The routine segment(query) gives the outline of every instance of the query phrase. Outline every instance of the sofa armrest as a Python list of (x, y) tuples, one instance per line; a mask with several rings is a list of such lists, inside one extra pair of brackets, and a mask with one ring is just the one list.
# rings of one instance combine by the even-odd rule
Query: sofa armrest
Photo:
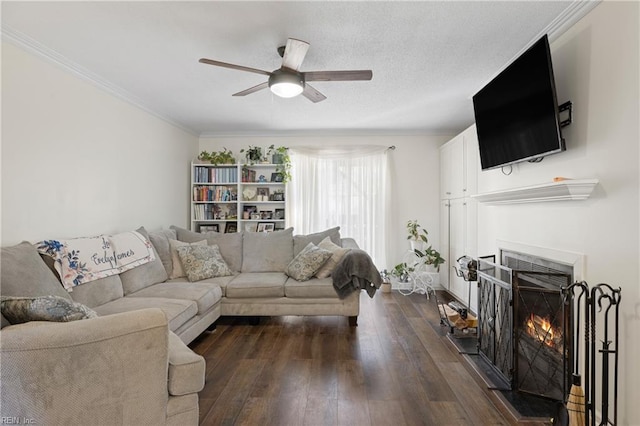
[(345, 248), (355, 249), (359, 249), (359, 247), (355, 239), (348, 237), (344, 237), (346, 238), (341, 238), (342, 247)]
[(0, 331), (1, 387), (1, 417), (26, 419), (34, 424), (60, 425), (65, 424), (162, 424), (166, 422), (168, 363), (168, 327), (166, 317), (160, 309), (146, 309), (67, 323), (33, 322), (5, 327)]

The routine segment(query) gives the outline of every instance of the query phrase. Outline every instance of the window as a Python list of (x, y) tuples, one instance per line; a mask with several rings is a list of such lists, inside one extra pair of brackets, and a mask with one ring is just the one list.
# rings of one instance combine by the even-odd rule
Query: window
[(317, 232), (336, 226), (341, 226), (341, 236), (354, 238), (360, 247), (371, 255), (374, 262), (378, 266), (384, 263), (386, 258), (385, 247), (388, 175), (386, 147), (360, 147), (329, 149), (293, 148), (290, 151), (292, 163), (292, 179), (287, 188), (287, 211), (290, 212), (289, 225), (293, 226), (296, 234), (304, 234)]

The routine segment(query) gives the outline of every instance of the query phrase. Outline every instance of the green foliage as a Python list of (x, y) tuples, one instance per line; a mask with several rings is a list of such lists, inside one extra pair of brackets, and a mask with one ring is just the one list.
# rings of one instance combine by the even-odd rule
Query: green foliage
[(252, 165), (257, 163), (261, 161), (262, 159), (262, 148), (260, 147), (255, 147), (250, 145), (248, 149), (247, 150), (243, 149), (240, 150), (240, 154), (244, 153), (248, 164)]
[(276, 173), (281, 174), (283, 178), (283, 182), (285, 183), (291, 180), (291, 175), (290, 171), (291, 167), (291, 160), (288, 152), (289, 148), (282, 146), (276, 148), (273, 144), (268, 147), (267, 157), (272, 156), (272, 160), (274, 164), (277, 164), (276, 169)]
[(233, 156), (233, 152), (225, 147), (222, 151), (211, 151), (213, 152), (202, 151), (197, 158), (203, 161), (209, 161), (212, 165), (225, 164), (235, 164), (235, 157)]
[(408, 235), (407, 240), (422, 241), (427, 248), (424, 250), (415, 249), (414, 251), (422, 263), (433, 266), (438, 272), (441, 265), (446, 262), (439, 252), (429, 245), (428, 238), (428, 233), (426, 229), (422, 228), (416, 220), (409, 220), (406, 225)]

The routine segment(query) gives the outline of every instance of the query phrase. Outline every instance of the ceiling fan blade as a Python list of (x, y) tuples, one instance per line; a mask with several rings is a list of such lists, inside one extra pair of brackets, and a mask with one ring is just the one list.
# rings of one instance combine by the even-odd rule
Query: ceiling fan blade
[(234, 94), (231, 96), (245, 96), (247, 95), (269, 87), (268, 82), (265, 82), (258, 85), (252, 87), (243, 91)]
[(282, 63), (282, 67), (297, 71), (302, 63), (304, 59), (309, 48), (309, 43), (300, 40), (289, 38), (286, 44)]
[(305, 81), (347, 81), (370, 80), (372, 79), (372, 70), (348, 70), (346, 71), (317, 71), (303, 72)]
[(326, 96), (324, 95), (316, 89), (311, 86), (305, 83), (305, 87), (302, 93), (303, 96), (315, 103), (322, 101), (326, 99)]
[(254, 68), (247, 67), (228, 63), (218, 61), (204, 58), (201, 58), (198, 62), (202, 63), (222, 67), (233, 69), (250, 72), (269, 76), (271, 74), (270, 72)]

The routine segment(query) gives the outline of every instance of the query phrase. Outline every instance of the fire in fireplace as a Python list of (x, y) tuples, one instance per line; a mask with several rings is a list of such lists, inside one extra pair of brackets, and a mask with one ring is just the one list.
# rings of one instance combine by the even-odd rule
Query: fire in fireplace
[(550, 323), (548, 316), (543, 318), (536, 314), (532, 313), (529, 320), (527, 320), (525, 330), (527, 334), (536, 340), (541, 342), (561, 353), (562, 333)]

